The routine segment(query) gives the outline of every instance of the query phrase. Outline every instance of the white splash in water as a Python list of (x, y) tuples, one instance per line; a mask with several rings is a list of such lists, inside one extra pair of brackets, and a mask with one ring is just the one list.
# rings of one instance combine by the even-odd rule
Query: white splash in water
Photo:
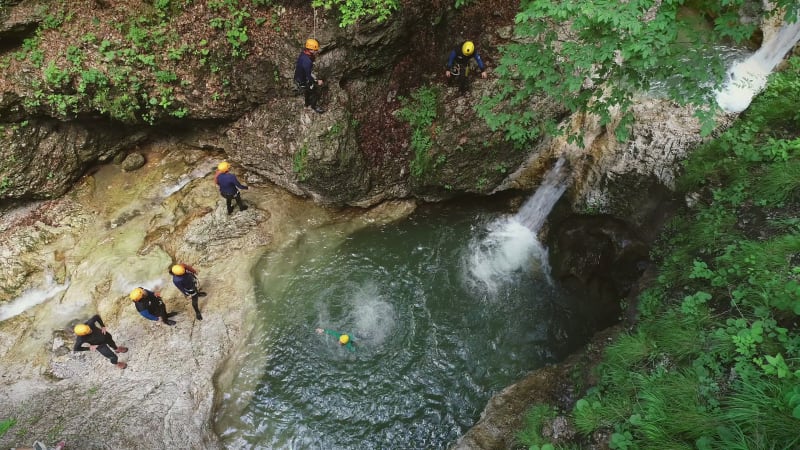
[(28, 290), (19, 297), (7, 303), (0, 306), (0, 322), (16, 316), (59, 295), (67, 289), (69, 285), (68, 281), (63, 284), (57, 284), (54, 280), (52, 274), (47, 273), (43, 285), (37, 288)]
[(522, 207), (514, 217), (497, 220), (488, 225), (488, 234), (480, 240), (475, 240), (470, 244), (469, 257), (467, 262), (469, 274), (468, 281), (473, 288), (480, 287), (493, 294), (502, 286), (510, 282), (516, 274), (527, 268), (531, 270), (538, 268), (549, 280), (549, 271), (547, 250), (538, 239), (537, 235), (555, 204), (567, 188), (569, 177), (565, 158), (561, 157), (545, 177), (541, 185), (534, 194)]
[(531, 264), (533, 257), (539, 260), (546, 255), (546, 251), (532, 231), (513, 218), (509, 217), (492, 222), (488, 226), (488, 233), (482, 240), (475, 239), (470, 245), (470, 254), (468, 264), (470, 276), (468, 280), (473, 287), (481, 287), (492, 293), (496, 293), (499, 288), (512, 280), (514, 275)]
[(765, 87), (768, 76), (776, 66), (794, 46), (800, 39), (800, 17), (793, 24), (784, 24), (778, 32), (756, 52), (745, 60), (735, 63), (728, 71), (728, 78), (723, 88), (716, 93), (717, 104), (724, 110), (728, 112), (737, 113), (745, 110), (751, 102), (753, 97)]
[(368, 340), (371, 345), (380, 345), (393, 331), (396, 321), (395, 312), (392, 304), (383, 297), (376, 283), (370, 282), (359, 288), (350, 300), (352, 321), (347, 321), (353, 323), (353, 334), (362, 340)]

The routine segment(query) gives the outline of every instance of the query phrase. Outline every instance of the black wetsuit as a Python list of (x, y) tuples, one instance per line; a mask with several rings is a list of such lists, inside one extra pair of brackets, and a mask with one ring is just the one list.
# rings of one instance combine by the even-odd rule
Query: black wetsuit
[(103, 334), (100, 329), (96, 327), (97, 323), (101, 328), (106, 327), (99, 315), (95, 315), (84, 323), (90, 327), (92, 333), (82, 336), (77, 336), (73, 351), (89, 351), (90, 347), (84, 347), (83, 344), (97, 345), (97, 351), (110, 360), (111, 364), (117, 364), (118, 360), (115, 351), (117, 346), (113, 339), (111, 334), (107, 332)]
[(294, 80), (302, 93), (304, 94), (305, 106), (313, 108), (316, 110), (318, 101), (320, 100), (321, 89), (317, 84), (317, 80), (314, 78), (312, 73), (314, 60), (314, 56), (304, 50), (299, 55), (296, 64), (296, 68), (294, 76)]
[(239, 190), (242, 189), (249, 189), (249, 187), (241, 184), (236, 177), (236, 176), (228, 172), (220, 173), (214, 178), (219, 187), (220, 193), (226, 200), (227, 213), (230, 215), (233, 211), (233, 206), (232, 202), (235, 201), (241, 212), (249, 208), (243, 204)]
[(139, 301), (134, 302), (135, 307), (140, 314), (147, 319), (156, 321), (160, 319), (167, 324), (168, 318), (166, 307), (162, 299), (147, 289), (141, 288), (145, 294)]
[(197, 284), (197, 278), (193, 271), (186, 267), (186, 271), (184, 275), (173, 275), (173, 283), (181, 292), (185, 296), (191, 298), (194, 311), (195, 311), (197, 320), (202, 320), (202, 316), (199, 308), (198, 301), (200, 294)]

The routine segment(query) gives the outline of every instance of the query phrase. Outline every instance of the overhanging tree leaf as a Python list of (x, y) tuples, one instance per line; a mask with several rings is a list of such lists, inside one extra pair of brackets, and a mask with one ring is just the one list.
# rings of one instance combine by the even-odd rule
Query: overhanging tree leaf
[[(716, 1), (702, 0), (693, 2), (690, 11), (683, 0), (597, 0), (590, 2), (582, 0), (529, 0), (523, 1), (515, 22), (516, 42), (503, 46), (497, 71), (502, 86), (499, 96), (478, 105), (478, 113), (495, 129), (505, 129), (508, 138), (522, 145), (517, 139), (535, 137), (536, 133), (523, 129), (532, 123), (529, 115), (518, 113), (536, 97), (548, 97), (559, 101), (572, 112), (589, 111), (600, 115), (602, 123), (610, 122), (610, 111), (615, 108), (627, 115), (634, 95), (661, 85), (668, 96), (679, 103), (697, 105), (700, 111), (716, 109), (712, 94), (723, 79), (725, 67), (714, 45), (721, 43), (740, 43), (752, 37), (758, 20), (742, 21), (743, 11), (752, 16), (766, 16), (787, 11), (786, 16), (796, 18), (799, 6), (794, 0), (776, 0), (776, 9), (750, 11), (755, 3), (741, 0)], [(704, 121), (713, 120), (714, 114), (698, 114)], [(619, 126), (630, 127), (631, 121), (624, 118)], [(618, 139), (627, 136), (627, 130), (618, 130)], [(712, 127), (704, 123), (704, 131)]]

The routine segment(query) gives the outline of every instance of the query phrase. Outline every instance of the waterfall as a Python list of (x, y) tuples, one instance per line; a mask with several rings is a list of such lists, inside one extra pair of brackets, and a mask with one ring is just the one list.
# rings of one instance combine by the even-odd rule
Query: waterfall
[(46, 273), (45, 278), (41, 286), (26, 291), (19, 297), (0, 306), (0, 322), (16, 316), (38, 305), (56, 297), (66, 290), (70, 286), (68, 281), (63, 284), (58, 284), (55, 280), (52, 273)]
[(165, 187), (157, 198), (158, 200), (162, 200), (167, 197), (180, 190), (190, 182), (194, 180), (205, 176), (213, 170), (208, 168), (212, 165), (204, 161), (189, 173), (181, 175), (177, 181), (173, 184)]
[(532, 197), (526, 201), (515, 216), (516, 220), (523, 224), (535, 234), (539, 232), (551, 210), (567, 188), (568, 176), (565, 158), (562, 156), (550, 170), (546, 175), (542, 183)]
[(466, 262), (469, 276), (466, 278), (472, 287), (486, 290), (490, 295), (494, 295), (500, 287), (512, 281), (514, 275), (527, 268), (536, 269), (549, 279), (549, 267), (547, 263), (547, 250), (539, 240), (537, 235), (548, 215), (568, 186), (569, 175), (563, 155), (550, 170), (532, 197), (528, 199), (514, 216), (497, 219), (489, 224), (484, 236), (474, 238), (469, 247), (469, 256)]
[(741, 112), (748, 107), (753, 97), (765, 87), (768, 76), (776, 66), (794, 46), (800, 39), (800, 17), (790, 24), (784, 23), (780, 30), (772, 36), (770, 40), (762, 44), (761, 48), (745, 60), (734, 63), (728, 71), (728, 76), (723, 88), (716, 93), (717, 104), (725, 111), (735, 113)]

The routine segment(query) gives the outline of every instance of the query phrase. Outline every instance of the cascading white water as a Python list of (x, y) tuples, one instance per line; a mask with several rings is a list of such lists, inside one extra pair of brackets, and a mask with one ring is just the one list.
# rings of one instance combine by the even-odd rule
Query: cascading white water
[(190, 182), (198, 178), (202, 178), (212, 171), (209, 167), (208, 163), (204, 162), (203, 164), (199, 164), (195, 169), (188, 173), (181, 175), (177, 181), (173, 185), (168, 185), (163, 189), (158, 198), (160, 201), (167, 197), (180, 190)]
[(534, 234), (538, 234), (551, 210), (567, 188), (569, 172), (566, 167), (566, 159), (562, 156), (550, 170), (545, 177), (542, 183), (532, 197), (525, 202), (515, 216), (515, 219), (532, 231)]
[(66, 290), (69, 286), (69, 281), (59, 285), (55, 281), (52, 273), (46, 273), (44, 281), (40, 287), (34, 288), (27, 291), (17, 298), (1, 306), (0, 307), (0, 322), (18, 315), (28, 310), (57, 296)]
[(734, 63), (728, 71), (728, 77), (722, 89), (716, 92), (716, 103), (725, 111), (735, 113), (741, 112), (747, 108), (755, 95), (765, 87), (768, 76), (775, 67), (800, 40), (800, 17), (794, 23), (784, 24), (778, 32), (768, 41), (762, 44), (761, 48), (745, 60)]
[(547, 250), (538, 239), (538, 234), (551, 210), (567, 188), (569, 177), (565, 158), (561, 157), (550, 170), (533, 196), (525, 202), (516, 215), (495, 220), (487, 226), (487, 233), (481, 238), (476, 236), (470, 244), (469, 255), (467, 263), (469, 275), (467, 279), (472, 286), (482, 288), (492, 294), (511, 280), (515, 273), (533, 264), (538, 266), (541, 273), (549, 278), (549, 267), (547, 263)]

